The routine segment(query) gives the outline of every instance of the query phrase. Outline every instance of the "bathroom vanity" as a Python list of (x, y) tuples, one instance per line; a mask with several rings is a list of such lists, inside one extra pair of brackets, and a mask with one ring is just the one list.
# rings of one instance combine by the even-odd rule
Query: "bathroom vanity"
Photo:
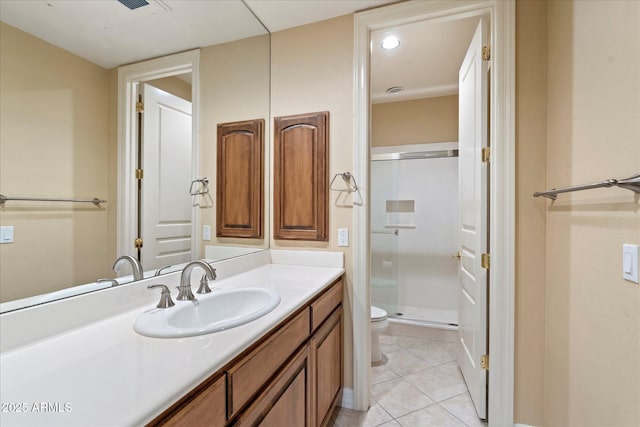
[(153, 421), (149, 425), (192, 426), (243, 425), (286, 426), (326, 426), (342, 389), (342, 304), (343, 287), (342, 278), (334, 282), (320, 295), (291, 315), (222, 369), (214, 374)]
[[(173, 289), (179, 280), (179, 273), (143, 281), (4, 315), (0, 319), (2, 350), (0, 362), (1, 425), (93, 425), (187, 425), (191, 426), (262, 425), (325, 426), (342, 391), (342, 308), (343, 282), (342, 253), (291, 251), (265, 251), (211, 264), (218, 272), (218, 280), (212, 283), (212, 291), (244, 287), (272, 289), (280, 295), (281, 301), (273, 311), (256, 320), (228, 330), (187, 338), (150, 338), (134, 332), (133, 324), (143, 312), (155, 309), (159, 293), (147, 290), (146, 285), (163, 283)], [(120, 307), (109, 312), (104, 306)]]

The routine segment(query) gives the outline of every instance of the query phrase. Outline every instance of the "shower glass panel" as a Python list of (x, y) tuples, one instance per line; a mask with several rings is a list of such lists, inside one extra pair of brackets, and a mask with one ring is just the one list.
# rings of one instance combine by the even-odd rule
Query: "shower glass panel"
[(371, 303), (385, 309), (391, 317), (441, 324), (457, 325), (457, 295), (458, 275), (457, 260), (451, 256), (458, 251), (458, 158), (453, 156), (454, 151), (443, 151), (441, 157), (431, 155), (421, 156), (417, 153), (404, 153), (400, 156), (372, 156), (371, 176)]
[(371, 165), (371, 234), (370, 238), (371, 258), (371, 298), (372, 304), (386, 310), (389, 316), (395, 316), (398, 312), (397, 304), (398, 290), (398, 250), (399, 228), (390, 225), (387, 216), (387, 201), (398, 200), (399, 189), (398, 184), (398, 162), (373, 161)]

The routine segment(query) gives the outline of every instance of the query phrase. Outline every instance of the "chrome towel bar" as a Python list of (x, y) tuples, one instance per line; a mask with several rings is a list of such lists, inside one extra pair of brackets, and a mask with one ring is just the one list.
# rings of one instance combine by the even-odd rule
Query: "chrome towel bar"
[(106, 203), (106, 200), (101, 199), (97, 198), (89, 199), (70, 199), (48, 198), (37, 198), (15, 197), (10, 197), (0, 194), (0, 204), (3, 205), (7, 201), (12, 201), (10, 200), (19, 201), (31, 201), (54, 202), (68, 202), (87, 203), (91, 203), (99, 207), (102, 203)]
[(393, 230), (372, 230), (371, 233), (374, 234), (383, 234), (399, 236), (399, 230), (397, 229)]
[(554, 200), (557, 198), (557, 194), (562, 193), (592, 189), (599, 188), (605, 188), (614, 187), (614, 186), (632, 191), (636, 193), (640, 193), (640, 173), (628, 178), (618, 180), (614, 179), (610, 179), (595, 183), (558, 189), (553, 189), (543, 192), (537, 192), (532, 195), (535, 197), (545, 197)]

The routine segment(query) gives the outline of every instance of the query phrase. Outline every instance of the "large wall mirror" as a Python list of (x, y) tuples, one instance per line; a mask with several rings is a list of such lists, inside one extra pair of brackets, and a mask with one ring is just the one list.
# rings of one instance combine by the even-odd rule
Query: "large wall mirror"
[[(13, 237), (0, 245), (0, 313), (115, 285), (98, 279), (116, 279), (121, 285), (134, 280), (130, 265), (124, 261), (113, 269), (115, 260), (126, 254), (140, 260), (146, 277), (169, 265), (162, 273), (174, 271), (191, 259), (218, 260), (268, 248), (269, 206), (264, 205), (264, 239), (216, 237), (216, 145), (218, 124), (246, 120), (265, 119), (264, 136), (269, 135), (270, 35), (242, 1), (201, 2), (151, 1), (145, 6), (132, 10), (117, 1), (79, 2), (52, 0), (27, 2), (0, 1), (0, 192), (6, 199), (0, 203), (0, 226)], [(176, 54), (195, 59), (190, 66), (150, 68), (146, 74), (131, 73), (140, 64), (163, 64), (161, 58)], [(268, 145), (264, 143), (264, 200), (268, 201)], [(105, 202), (29, 201), (20, 198), (49, 199), (99, 199)], [(142, 97), (145, 112), (136, 113), (134, 104)], [(142, 248), (135, 247), (137, 237), (143, 238)], [(142, 169), (142, 181), (136, 178), (136, 169)]]

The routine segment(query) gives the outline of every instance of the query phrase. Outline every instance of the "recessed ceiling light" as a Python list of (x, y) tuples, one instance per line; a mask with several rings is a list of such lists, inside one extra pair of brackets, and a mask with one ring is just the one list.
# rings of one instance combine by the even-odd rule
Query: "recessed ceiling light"
[(383, 41), (381, 45), (382, 48), (388, 50), (397, 48), (400, 44), (400, 42), (398, 38), (394, 36), (387, 36)]
[(403, 91), (403, 87), (391, 87), (387, 89), (386, 92), (390, 94), (397, 94)]

